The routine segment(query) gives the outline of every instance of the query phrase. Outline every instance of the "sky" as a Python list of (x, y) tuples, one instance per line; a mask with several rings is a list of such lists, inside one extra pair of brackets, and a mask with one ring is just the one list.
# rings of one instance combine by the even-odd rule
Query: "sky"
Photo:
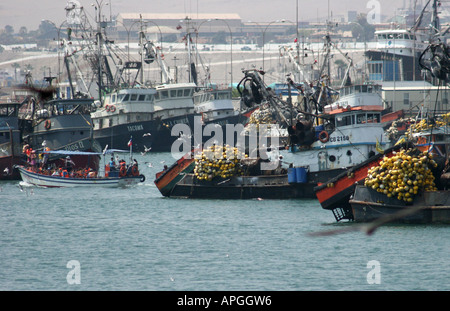
[[(195, 13), (238, 13), (243, 21), (266, 22), (283, 19), (295, 22), (297, 17), (296, 10), (298, 4), (298, 15), (299, 21), (310, 21), (325, 20), (328, 15), (336, 17), (339, 15), (346, 16), (347, 11), (356, 11), (360, 13), (368, 13), (374, 10), (375, 6), (379, 5), (381, 15), (392, 15), (396, 9), (414, 2), (414, 0), (78, 0), (84, 7), (88, 14), (94, 16), (94, 9), (91, 4), (96, 3), (101, 5), (107, 11), (111, 10), (113, 15), (121, 12), (134, 13), (185, 13), (195, 18)], [(59, 26), (65, 19), (65, 7), (68, 0), (0, 0), (0, 30), (7, 25), (13, 26), (15, 33), (24, 25), (29, 30), (36, 30), (42, 20), (50, 20)], [(111, 3), (111, 7), (103, 5), (109, 2)], [(415, 0), (419, 3), (425, 0)]]

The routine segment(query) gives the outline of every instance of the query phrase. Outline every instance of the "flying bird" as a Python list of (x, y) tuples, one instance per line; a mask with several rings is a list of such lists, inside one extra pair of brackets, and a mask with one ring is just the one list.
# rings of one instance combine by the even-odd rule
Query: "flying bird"
[(422, 206), (415, 207), (411, 207), (403, 209), (393, 214), (385, 215), (369, 223), (351, 225), (349, 227), (331, 230), (319, 232), (314, 232), (307, 234), (313, 237), (324, 236), (328, 236), (350, 232), (359, 231), (364, 233), (368, 235), (372, 235), (379, 227), (385, 224), (398, 220), (407, 216), (412, 215), (418, 212), (425, 207)]
[(151, 136), (151, 133), (147, 133), (143, 134), (143, 137), (150, 136)]
[(151, 147), (147, 148), (144, 144), (144, 152), (141, 152), (141, 155), (144, 155), (152, 149)]

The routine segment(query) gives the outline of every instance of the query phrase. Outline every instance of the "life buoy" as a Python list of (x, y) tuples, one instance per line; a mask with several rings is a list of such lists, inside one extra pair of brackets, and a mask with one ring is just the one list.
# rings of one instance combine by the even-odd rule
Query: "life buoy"
[(145, 176), (144, 175), (140, 175), (140, 182), (144, 182), (145, 180)]
[(318, 139), (319, 137), (319, 139), (322, 143), (326, 143), (329, 139), (329, 135), (327, 131), (321, 131), (319, 134)]
[(108, 113), (110, 111), (110, 107), (111, 106), (107, 105), (106, 104), (105, 109)]
[(139, 174), (139, 172), (137, 166), (133, 165), (131, 171), (132, 175), (134, 176), (138, 176)]
[(51, 121), (47, 119), (44, 124), (44, 125), (46, 129), (50, 129), (51, 127)]
[(111, 105), (109, 108), (109, 112), (115, 112), (116, 109), (115, 106)]
[(119, 171), (119, 177), (125, 177), (127, 172), (126, 168), (125, 166), (121, 166), (120, 170)]

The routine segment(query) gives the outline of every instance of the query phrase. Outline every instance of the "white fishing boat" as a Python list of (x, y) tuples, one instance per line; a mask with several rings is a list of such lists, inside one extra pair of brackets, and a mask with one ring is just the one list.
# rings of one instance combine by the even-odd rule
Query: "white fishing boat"
[[(81, 170), (70, 169), (70, 164), (63, 167), (34, 167), (16, 166), (20, 174), (23, 181), (31, 185), (48, 188), (75, 187), (125, 187), (134, 185), (145, 181), (145, 176), (140, 174), (136, 163), (127, 165), (124, 161), (120, 165), (113, 168), (110, 164), (106, 165), (104, 172), (97, 172), (88, 168)], [(48, 153), (55, 153), (64, 154), (68, 158), (72, 155), (85, 156), (89, 157), (102, 155), (102, 153), (82, 152), (67, 152), (63, 153), (58, 151), (48, 151)], [(127, 152), (119, 150), (108, 150), (108, 154), (116, 152)], [(104, 151), (103, 155), (107, 154)]]

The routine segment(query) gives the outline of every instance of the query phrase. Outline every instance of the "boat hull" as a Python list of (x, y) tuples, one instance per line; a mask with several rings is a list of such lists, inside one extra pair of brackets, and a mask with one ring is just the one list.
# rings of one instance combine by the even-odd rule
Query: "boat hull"
[(211, 181), (198, 181), (193, 174), (185, 174), (173, 187), (170, 192), (171, 197), (195, 198), (214, 199), (295, 199), (300, 198), (311, 199), (315, 198), (314, 188), (316, 187), (319, 180), (325, 180), (334, 175), (340, 174), (341, 170), (323, 172), (320, 176), (318, 173), (308, 174), (308, 179), (303, 182), (289, 182), (288, 174), (276, 175), (238, 176), (227, 179), (218, 179)]
[(358, 183), (362, 183), (367, 176), (367, 173), (370, 168), (379, 164), (385, 156), (391, 157), (396, 150), (410, 146), (409, 144), (399, 144), (388, 149), (382, 154), (378, 154), (361, 163), (350, 168), (349, 170), (330, 179), (317, 186), (314, 190), (317, 198), (323, 209), (331, 210), (342, 209), (343, 213), (342, 218), (336, 216), (337, 220), (344, 219), (354, 220), (349, 202), (350, 197), (354, 192), (355, 188)]
[(171, 196), (171, 193), (176, 184), (182, 179), (184, 175), (192, 172), (195, 166), (195, 161), (191, 153), (189, 153), (181, 158), (166, 170), (156, 174), (155, 184), (163, 196)]
[(144, 178), (143, 175), (138, 176), (116, 177), (92, 178), (67, 178), (63, 177), (38, 174), (25, 169), (23, 166), (18, 167), (22, 180), (28, 183), (36, 186), (45, 187), (55, 188), (68, 187), (78, 187), (82, 186), (89, 187), (124, 187), (134, 185), (145, 180), (145, 176)]
[(151, 120), (118, 125), (116, 126), (99, 129), (94, 130), (94, 140), (95, 138), (104, 149), (107, 144), (109, 148), (116, 149), (127, 149), (129, 148), (128, 144), (131, 138), (133, 151), (139, 152), (151, 147), (151, 152), (170, 152), (173, 144), (178, 137), (171, 135), (171, 128), (177, 124), (193, 124), (194, 120), (194, 114), (189, 114), (187, 115), (179, 116), (162, 120)]
[(358, 185), (355, 190), (353, 199), (349, 200), (353, 213), (354, 221), (359, 222), (371, 222), (381, 217), (392, 216), (406, 209), (415, 210), (410, 214), (394, 220), (393, 222), (400, 223), (450, 223), (450, 191), (427, 191), (416, 197), (413, 203), (408, 205), (403, 201), (398, 200), (394, 198), (389, 198), (385, 195), (364, 186)]

